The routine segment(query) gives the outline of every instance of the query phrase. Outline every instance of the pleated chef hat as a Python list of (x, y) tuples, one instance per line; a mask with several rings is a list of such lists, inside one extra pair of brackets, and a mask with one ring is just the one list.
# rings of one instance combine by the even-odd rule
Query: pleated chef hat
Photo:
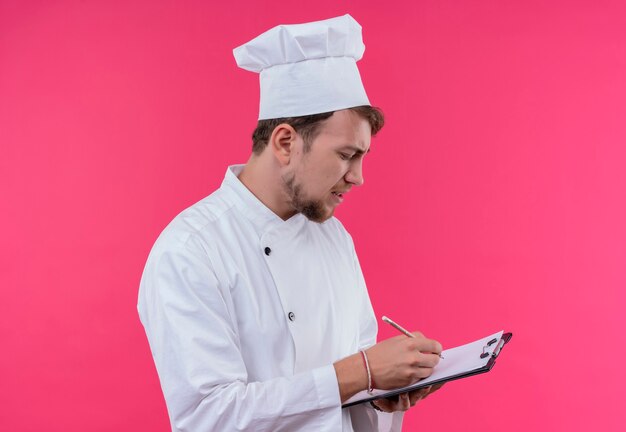
[(280, 25), (265, 32), (249, 42), (234, 49), (233, 52), (238, 66), (247, 70), (260, 73), (260, 105), (259, 120), (307, 115), (339, 110), (364, 105), (370, 105), (355, 62), (362, 58), (365, 47), (362, 40), (361, 27), (350, 15), (346, 15), (316, 22), (292, 25)]

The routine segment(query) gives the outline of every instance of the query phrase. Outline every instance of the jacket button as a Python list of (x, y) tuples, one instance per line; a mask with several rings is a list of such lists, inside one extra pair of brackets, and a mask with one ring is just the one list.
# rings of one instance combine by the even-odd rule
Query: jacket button
[(271, 248), (267, 247), (265, 247), (264, 250), (265, 253), (268, 257), (271, 253)]
[(293, 322), (295, 319), (295, 314), (293, 312), (289, 312), (288, 315), (289, 320)]

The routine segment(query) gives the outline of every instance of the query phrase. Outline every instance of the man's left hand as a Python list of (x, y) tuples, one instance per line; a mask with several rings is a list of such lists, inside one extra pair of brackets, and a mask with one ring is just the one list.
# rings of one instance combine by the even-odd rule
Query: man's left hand
[(383, 411), (388, 412), (403, 411), (407, 411), (421, 400), (422, 400), (441, 388), (444, 384), (439, 384), (437, 385), (430, 386), (409, 392), (400, 394), (398, 398), (393, 398), (379, 399), (372, 402), (374, 404)]

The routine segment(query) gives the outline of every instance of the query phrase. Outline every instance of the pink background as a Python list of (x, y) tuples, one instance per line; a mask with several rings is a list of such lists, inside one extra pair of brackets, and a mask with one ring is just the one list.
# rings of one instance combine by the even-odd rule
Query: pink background
[[(515, 335), (492, 373), (451, 384), (407, 414), (405, 430), (440, 431), (623, 430), (625, 426), (626, 184), (626, 9), (622, 1), (416, 1), (394, 2), (332, 1), (303, 2), (99, 1), (0, 1), (0, 6), (0, 211), (2, 247), (0, 251), (0, 431), (167, 431), (167, 414), (149, 348), (136, 313), (137, 286), (147, 254), (159, 232), (179, 211), (210, 193), (220, 183), (227, 165), (247, 160), (258, 107), (257, 75), (237, 69), (230, 50), (274, 25), (322, 19), (350, 12), (363, 26), (367, 51), (359, 66), (371, 100), (385, 110), (388, 122), (366, 160), (366, 185), (348, 197), (338, 214), (354, 236), (376, 311), (435, 338), (450, 347), (504, 328)], [(380, 327), (383, 338), (396, 334), (387, 327)]]

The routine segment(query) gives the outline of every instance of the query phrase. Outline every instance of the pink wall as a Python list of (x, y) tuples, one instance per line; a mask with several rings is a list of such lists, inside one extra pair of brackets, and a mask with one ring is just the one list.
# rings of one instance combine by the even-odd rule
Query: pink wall
[[(408, 414), (406, 430), (458, 431), (623, 430), (626, 424), (625, 403), (626, 199), (626, 8), (621, 1), (422, 1), (384, 2), (342, 1), (292, 2), (40, 1), (0, 1), (0, 297), (0, 431), (167, 431), (168, 421), (154, 366), (135, 309), (138, 282), (148, 251), (161, 229), (180, 210), (208, 194), (219, 184), (227, 164), (246, 161), (257, 111), (257, 76), (237, 69), (230, 50), (277, 23), (311, 21), (350, 12), (363, 26), (367, 51), (360, 66), (371, 100), (386, 111), (388, 122), (366, 162), (366, 184), (342, 205), (339, 215), (355, 238), (376, 311), (452, 346), (501, 329), (514, 331), (514, 339), (491, 374), (451, 384)], [(382, 327), (382, 337), (395, 334)]]

